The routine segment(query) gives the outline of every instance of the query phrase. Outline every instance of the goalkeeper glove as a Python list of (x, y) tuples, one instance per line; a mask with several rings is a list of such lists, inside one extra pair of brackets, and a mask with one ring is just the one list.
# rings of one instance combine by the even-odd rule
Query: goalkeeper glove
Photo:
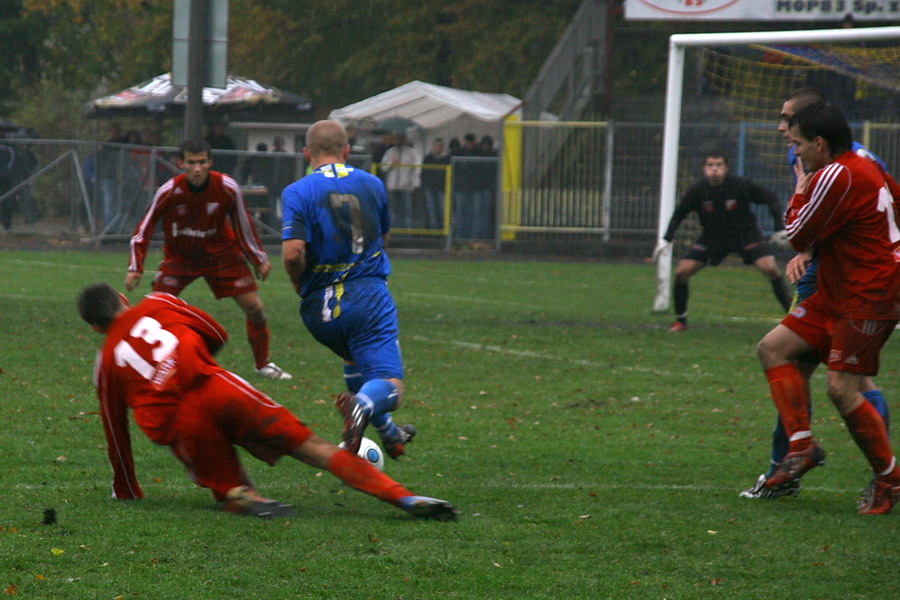
[(788, 235), (786, 230), (782, 229), (771, 234), (769, 238), (770, 243), (771, 243), (779, 249), (786, 250), (792, 249), (790, 243), (788, 239)]
[(653, 262), (658, 263), (662, 255), (671, 249), (673, 243), (665, 240), (660, 240), (653, 251), (652, 258)]

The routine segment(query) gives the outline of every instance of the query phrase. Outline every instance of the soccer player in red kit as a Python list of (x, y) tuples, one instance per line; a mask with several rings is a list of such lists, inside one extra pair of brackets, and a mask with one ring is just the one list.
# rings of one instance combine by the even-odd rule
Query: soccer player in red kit
[(290, 375), (268, 359), (270, 335), (263, 306), (256, 283), (246, 261), (250, 261), (259, 280), (265, 280), (270, 270), (270, 264), (250, 218), (239, 185), (228, 175), (211, 170), (210, 146), (205, 140), (188, 140), (180, 146), (181, 166), (184, 172), (161, 185), (131, 239), (131, 254), (125, 284), (127, 291), (134, 290), (140, 282), (149, 245), (157, 223), (162, 220), (164, 239), (164, 259), (160, 262), (153, 284), (153, 290), (177, 295), (196, 278), (204, 277), (216, 298), (233, 297), (246, 315), (246, 332), (253, 352), (256, 374), (273, 379), (292, 379)]
[(812, 437), (808, 407), (809, 390), (794, 361), (806, 352), (814, 352), (827, 366), (827, 393), (844, 420), (849, 432), (873, 468), (873, 477), (858, 506), (859, 514), (886, 514), (900, 499), (900, 472), (881, 417), (859, 392), (863, 377), (878, 375), (880, 351), (898, 323), (898, 294), (900, 290), (900, 231), (897, 226), (894, 200), (900, 197), (898, 185), (878, 164), (851, 151), (852, 136), (842, 112), (826, 103), (815, 103), (797, 111), (788, 124), (789, 137), (808, 172), (796, 165), (797, 185), (785, 216), (789, 241), (799, 253), (815, 245), (818, 250), (817, 292), (804, 300), (759, 342), (758, 352), (775, 403), (789, 439), (789, 452), (764, 485), (775, 491), (796, 481), (811, 469), (823, 463), (825, 453)]
[(113, 471), (113, 498), (125, 500), (144, 497), (136, 476), (128, 427), (128, 409), (133, 410), (135, 423), (156, 444), (169, 446), (196, 483), (211, 490), (226, 511), (266, 518), (292, 515), (292, 507), (260, 496), (241, 464), (234, 446), (240, 446), (255, 457), (272, 465), (282, 456), (289, 456), (320, 469), (326, 469), (348, 485), (396, 506), (416, 517), (451, 520), (458, 514), (448, 502), (424, 496), (416, 496), (363, 459), (320, 438), (282, 406), (215, 362), (213, 355), (228, 340), (225, 330), (206, 313), (167, 293), (153, 292), (131, 309), (126, 298), (104, 282), (85, 287), (77, 300), (80, 317), (106, 337), (96, 359), (94, 372), (110, 463)]

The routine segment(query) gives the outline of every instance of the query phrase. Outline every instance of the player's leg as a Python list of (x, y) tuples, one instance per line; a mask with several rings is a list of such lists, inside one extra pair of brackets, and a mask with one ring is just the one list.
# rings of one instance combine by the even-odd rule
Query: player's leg
[(872, 405), (882, 418), (889, 434), (890, 432), (890, 414), (888, 404), (881, 391), (875, 384), (873, 378), (866, 376), (861, 383), (860, 391), (868, 403)]
[(779, 269), (775, 260), (774, 256), (764, 249), (764, 246), (760, 246), (747, 251), (747, 256), (745, 256), (745, 262), (751, 259), (753, 260), (752, 264), (769, 280), (774, 294), (779, 302), (782, 306), (785, 312), (789, 312), (792, 302), (792, 295), (789, 287), (785, 279)]
[(882, 321), (844, 319), (833, 322), (833, 349), (829, 356), (828, 387), (828, 396), (838, 409), (852, 437), (865, 456), (873, 470), (873, 479), (859, 508), (861, 514), (883, 514), (889, 512), (900, 499), (900, 472), (887, 433), (884, 421), (874, 407), (868, 402), (860, 391), (863, 387), (866, 376), (878, 374), (880, 350), (889, 338), (895, 327), (897, 321)]
[(270, 360), (270, 334), (262, 301), (252, 274), (244, 261), (223, 264), (205, 273), (205, 277), (216, 298), (232, 297), (244, 313), (246, 334), (253, 354), (255, 372), (260, 376), (273, 379), (291, 379), (291, 375), (283, 370)]
[[(801, 481), (797, 480), (775, 490), (765, 487), (765, 482), (773, 476), (789, 451), (789, 440), (780, 416), (776, 413), (776, 422), (772, 432), (769, 467), (766, 472), (762, 474), (757, 478), (752, 486), (740, 492), (741, 497), (753, 499), (776, 499), (783, 496), (795, 496), (799, 494)], [(796, 359), (795, 364), (805, 383), (808, 401), (808, 413), (811, 419), (812, 409), (810, 382), (812, 374), (819, 363), (818, 359), (811, 353)]]
[(695, 250), (693, 246), (687, 257), (678, 262), (674, 275), (673, 296), (676, 321), (669, 330), (674, 331), (680, 331), (686, 328), (687, 324), (689, 289), (689, 281), (692, 276), (707, 266), (706, 260), (697, 253), (691, 254)]
[(446, 521), (455, 519), (458, 513), (449, 502), (425, 496), (417, 496), (363, 459), (352, 453), (338, 447), (315, 435), (311, 435), (298, 447), (293, 450), (291, 456), (314, 467), (326, 469), (350, 487), (405, 510), (414, 516)]
[[(365, 382), (365, 376), (356, 364), (345, 360), (344, 367), (344, 378), (345, 384), (350, 393), (350, 397), (344, 396), (339, 397), (336, 404), (346, 420), (350, 415), (352, 408), (351, 398), (361, 392), (365, 384), (367, 389), (357, 398), (363, 400), (366, 404), (373, 398), (385, 398), (389, 400), (385, 405), (384, 409), (379, 411), (373, 410), (365, 415), (368, 422), (374, 425), (378, 431), (388, 456), (396, 459), (405, 452), (405, 444), (409, 443), (416, 434), (415, 428), (412, 424), (396, 425), (391, 416), (391, 411), (396, 410), (399, 404), (399, 399), (402, 394), (402, 380), (395, 378), (382, 379), (378, 378)], [(385, 382), (393, 387), (386, 387)], [(384, 387), (383, 391), (378, 389)]]
[(790, 314), (785, 319), (765, 336), (758, 345), (758, 357), (768, 380), (771, 394), (788, 439), (788, 452), (765, 483), (765, 487), (772, 490), (783, 490), (793, 485), (807, 471), (824, 463), (824, 451), (814, 442), (810, 428), (809, 401), (809, 387), (795, 360), (822, 343), (815, 335), (818, 330), (820, 337), (826, 337), (824, 327), (817, 328), (818, 318), (797, 324)]
[(211, 490), (216, 500), (225, 501), (230, 490), (241, 487), (252, 487), (252, 483), (240, 463), (239, 458), (226, 432), (219, 424), (219, 407), (226, 402), (231, 392), (222, 393), (216, 388), (210, 387), (184, 394), (172, 423), (174, 432), (171, 444), (172, 452), (183, 464), (194, 482)]

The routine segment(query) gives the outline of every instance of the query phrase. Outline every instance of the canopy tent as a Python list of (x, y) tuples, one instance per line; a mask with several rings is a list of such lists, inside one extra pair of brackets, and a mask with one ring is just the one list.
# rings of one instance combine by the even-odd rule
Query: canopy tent
[[(331, 112), (329, 118), (337, 120), (347, 125), (355, 125), (361, 132), (372, 132), (377, 129), (377, 124), (393, 117), (402, 117), (412, 121), (424, 132), (424, 136), (428, 141), (441, 136), (446, 141), (453, 137), (461, 138), (470, 131), (478, 136), (490, 135), (498, 142), (501, 134), (501, 122), (503, 118), (517, 111), (521, 104), (520, 100), (507, 94), (485, 93), (461, 90), (418, 81), (412, 81), (403, 85)], [(423, 153), (428, 151), (430, 144), (425, 145), (423, 139)]]
[[(203, 92), (203, 101), (205, 109), (210, 116), (246, 113), (280, 116), (312, 115), (312, 103), (308, 98), (273, 87), (264, 85), (252, 79), (228, 75), (225, 88), (204, 87)], [(84, 106), (83, 115), (88, 118), (152, 117), (161, 118), (182, 116), (187, 98), (186, 86), (173, 85), (170, 73), (165, 73), (145, 82), (110, 95), (93, 100)]]

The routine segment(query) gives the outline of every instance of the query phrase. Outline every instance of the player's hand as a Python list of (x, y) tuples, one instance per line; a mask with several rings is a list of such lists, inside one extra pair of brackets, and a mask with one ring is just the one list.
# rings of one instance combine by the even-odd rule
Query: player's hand
[(792, 248), (788, 239), (788, 235), (786, 230), (783, 229), (772, 233), (769, 240), (776, 248), (783, 250), (788, 250), (792, 249)]
[(131, 291), (138, 286), (140, 282), (142, 277), (142, 273), (134, 271), (129, 271), (126, 276), (124, 284), (127, 291)]
[(808, 187), (809, 181), (812, 177), (813, 174), (806, 172), (801, 161), (797, 159), (793, 166), (794, 175), (796, 176), (795, 194), (806, 194)]
[(672, 242), (664, 240), (660, 240), (657, 244), (653, 251), (652, 257), (653, 263), (658, 263), (663, 254), (670, 250), (672, 246)]
[(269, 274), (271, 266), (270, 262), (267, 261), (257, 266), (256, 265), (255, 270), (257, 278), (261, 281), (265, 281)]
[(807, 250), (798, 254), (789, 261), (785, 269), (785, 273), (787, 278), (790, 283), (795, 284), (802, 278), (806, 271), (809, 264), (812, 260), (812, 250)]

